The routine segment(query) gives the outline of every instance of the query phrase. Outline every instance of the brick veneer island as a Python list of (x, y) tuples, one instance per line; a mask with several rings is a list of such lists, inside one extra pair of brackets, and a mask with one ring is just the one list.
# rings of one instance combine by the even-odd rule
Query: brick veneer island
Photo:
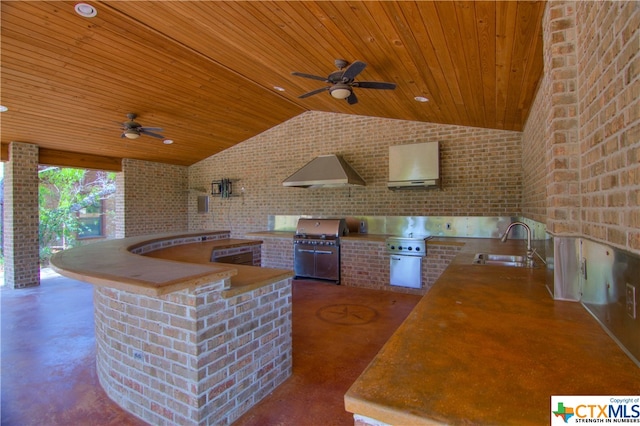
[(184, 260), (184, 262), (153, 257), (152, 253), (180, 246), (205, 249), (196, 251), (209, 260), (212, 249), (229, 249), (235, 246), (260, 246), (254, 241), (230, 240), (228, 231), (167, 234), (111, 240), (61, 252), (51, 258), (52, 267), (65, 276), (94, 284), (97, 371), (100, 382), (107, 394), (123, 408), (151, 424), (160, 425), (178, 424), (189, 425), (230, 424), (291, 375), (292, 355), (291, 324), (291, 271), (287, 270)]

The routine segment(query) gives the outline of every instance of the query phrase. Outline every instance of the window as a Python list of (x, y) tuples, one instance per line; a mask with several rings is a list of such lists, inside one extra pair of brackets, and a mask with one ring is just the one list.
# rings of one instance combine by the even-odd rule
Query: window
[(102, 200), (97, 200), (95, 203), (82, 209), (78, 213), (78, 218), (79, 224), (78, 237), (79, 239), (100, 237), (104, 236), (104, 232), (103, 219), (104, 215), (103, 208), (103, 204)]

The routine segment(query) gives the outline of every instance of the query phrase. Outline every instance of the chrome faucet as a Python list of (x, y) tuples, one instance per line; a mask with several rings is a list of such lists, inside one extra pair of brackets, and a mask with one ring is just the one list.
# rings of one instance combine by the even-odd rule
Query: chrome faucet
[(510, 231), (514, 226), (518, 225), (522, 226), (526, 229), (527, 235), (527, 258), (529, 262), (533, 262), (534, 251), (531, 246), (531, 230), (529, 226), (523, 222), (515, 221), (510, 224), (501, 238), (501, 242), (506, 242)]

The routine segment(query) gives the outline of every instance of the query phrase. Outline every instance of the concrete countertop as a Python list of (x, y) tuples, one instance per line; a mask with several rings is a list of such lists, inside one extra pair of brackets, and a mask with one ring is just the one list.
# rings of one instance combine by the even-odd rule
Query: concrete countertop
[[(231, 244), (257, 244), (252, 240), (235, 240), (225, 239), (208, 241), (200, 244), (209, 244), (208, 252), (202, 251), (193, 259), (178, 258), (176, 259), (158, 258), (131, 253), (131, 250), (142, 245), (165, 240), (205, 235), (216, 235), (224, 231), (198, 231), (194, 232), (158, 234), (103, 241), (59, 252), (51, 258), (51, 267), (64, 276), (93, 284), (151, 296), (158, 296), (193, 287), (210, 282), (231, 278), (231, 288), (224, 290), (231, 295), (243, 292), (293, 275), (292, 271), (209, 262), (212, 247), (221, 248), (229, 248)], [(178, 252), (183, 251), (190, 253), (187, 247), (198, 242), (171, 247)], [(235, 278), (241, 269), (243, 276)], [(207, 257), (207, 262), (201, 261), (202, 256)]]
[[(524, 252), (524, 241), (509, 241), (505, 244), (489, 239), (454, 239), (465, 244), (458, 255), (345, 395), (345, 408), (349, 411), (390, 424), (497, 424), (538, 425), (550, 423), (551, 395), (637, 395), (640, 391), (640, 370), (579, 303), (553, 300), (545, 285), (545, 268), (531, 269), (471, 264), (476, 252), (519, 254)], [(446, 243), (437, 239), (433, 243)]]
[(210, 262), (212, 251), (243, 246), (259, 245), (263, 242), (259, 240), (237, 239), (223, 239), (218, 240), (199, 242), (164, 248), (148, 252), (144, 256), (183, 262), (216, 265), (224, 265), (236, 269), (236, 275), (232, 276), (230, 288), (223, 291), (223, 297), (230, 297), (293, 276), (293, 272), (289, 270), (270, 268), (264, 268), (256, 266), (218, 263)]
[[(216, 240), (197, 242), (166, 247), (151, 251), (144, 254), (146, 256), (155, 258), (179, 261), (193, 263), (211, 264), (212, 251), (244, 246), (260, 245), (263, 242), (259, 240), (231, 239)], [(214, 263), (217, 265), (230, 265), (228, 264)]]

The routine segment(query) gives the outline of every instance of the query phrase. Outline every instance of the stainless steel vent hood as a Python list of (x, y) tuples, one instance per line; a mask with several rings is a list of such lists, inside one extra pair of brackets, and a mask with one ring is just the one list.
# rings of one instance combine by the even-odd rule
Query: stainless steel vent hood
[(364, 186), (365, 182), (362, 178), (342, 157), (335, 155), (323, 155), (317, 157), (308, 163), (296, 172), (283, 181), (283, 186), (308, 188), (313, 187), (338, 187), (358, 185), (359, 186)]
[(389, 175), (388, 188), (393, 190), (402, 189), (429, 188), (440, 188), (439, 142), (429, 142), (416, 144), (389, 146)]

